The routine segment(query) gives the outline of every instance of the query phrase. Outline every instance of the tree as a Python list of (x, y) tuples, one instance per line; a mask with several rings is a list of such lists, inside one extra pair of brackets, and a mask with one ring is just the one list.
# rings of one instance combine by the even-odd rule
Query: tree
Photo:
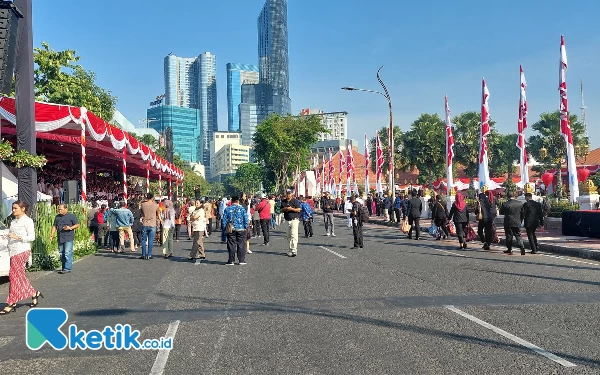
[(269, 118), (257, 126), (253, 139), (254, 147), (254, 154), (258, 163), (267, 170), (275, 171), (276, 178), (276, 185), (275, 189), (282, 193), (286, 186), (289, 186), (291, 177), (295, 174), (297, 169), (302, 170), (309, 168), (307, 159), (310, 151), (310, 146), (318, 141), (318, 134), (330, 132), (321, 123), (321, 119), (317, 116), (287, 116), (283, 117), (273, 113)]
[[(536, 131), (538, 134), (531, 136), (528, 141), (528, 150), (529, 154), (533, 155), (537, 162), (543, 164), (542, 168), (536, 168), (540, 171), (551, 168), (555, 168), (561, 165), (566, 158), (566, 146), (565, 141), (560, 132), (560, 111), (542, 113), (539, 120), (532, 125), (532, 129)], [(569, 120), (573, 138), (574, 146), (589, 146), (589, 139), (586, 135), (584, 126), (578, 119), (576, 115), (569, 114)], [(540, 151), (545, 148), (545, 155)]]
[(516, 171), (514, 166), (515, 162), (519, 162), (519, 151), (520, 151), (516, 145), (518, 136), (517, 134), (494, 134), (490, 142), (493, 147), (490, 147), (488, 151), (490, 158), (489, 162), (490, 174), (494, 177), (501, 177), (508, 173), (509, 177)]
[[(393, 130), (394, 136), (394, 146), (395, 150), (394, 155), (394, 169), (406, 170), (410, 167), (407, 159), (402, 157), (402, 154), (404, 146), (404, 141), (402, 133), (398, 126), (394, 126)], [(389, 127), (383, 127), (378, 132), (383, 153), (384, 162), (382, 168), (382, 174), (387, 174), (389, 171), (389, 150), (388, 146), (389, 144), (388, 137)], [(376, 150), (376, 136), (370, 140), (370, 150), (371, 168), (374, 173), (376, 172), (377, 163)]]
[(158, 141), (155, 137), (150, 134), (138, 135), (134, 133), (130, 133), (130, 135), (131, 135), (139, 141), (141, 142), (155, 151), (157, 150), (159, 146), (159, 142)]
[[(480, 112), (470, 111), (459, 114), (452, 119), (452, 123), (456, 126), (453, 132), (455, 143), (454, 147), (455, 155), (455, 159), (457, 163), (463, 166), (465, 174), (472, 178), (478, 176), (479, 162), (479, 155), (481, 128), (481, 116)], [(495, 122), (490, 119), (490, 134), (488, 137), (488, 155), (492, 156), (489, 150), (493, 149), (495, 137), (497, 137), (496, 131), (494, 130)]]
[(445, 132), (445, 124), (438, 114), (422, 114), (419, 118), (412, 123), (410, 130), (403, 135), (404, 145), (402, 155), (406, 165), (412, 169), (417, 168), (419, 171), (418, 183), (424, 184), (433, 182), (445, 175), (446, 167)]
[(225, 187), (223, 183), (219, 182), (214, 182), (210, 184), (209, 196), (214, 197), (221, 197), (225, 195)]
[(263, 169), (259, 165), (251, 163), (246, 163), (239, 165), (237, 170), (230, 182), (233, 187), (240, 193), (245, 192), (254, 194), (259, 191), (261, 182), (263, 178)]
[(85, 70), (81, 65), (76, 64), (80, 58), (74, 50), (56, 51), (50, 49), (48, 43), (43, 42), (41, 48), (34, 48), (34, 84), (36, 100), (81, 107), (85, 107), (106, 121), (111, 121), (117, 103), (117, 99), (110, 90), (106, 90), (100, 87), (95, 83), (96, 79), (95, 73), (89, 70)]

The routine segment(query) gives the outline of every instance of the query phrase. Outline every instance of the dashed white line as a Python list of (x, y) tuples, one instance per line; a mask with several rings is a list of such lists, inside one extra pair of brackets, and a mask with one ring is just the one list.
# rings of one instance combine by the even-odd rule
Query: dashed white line
[(441, 252), (449, 254), (456, 256), (464, 257), (468, 257), (466, 255), (457, 253), (450, 251), (439, 249), (433, 248), (429, 248), (432, 250)]
[[(150, 375), (162, 375), (165, 369), (171, 349), (159, 349), (158, 353), (150, 373)], [(174, 338), (176, 334), (180, 321), (178, 320), (170, 323), (165, 337), (170, 338), (174, 341)]]
[(565, 367), (576, 367), (577, 365), (539, 347), (529, 342), (507, 332), (495, 326), (473, 316), (451, 305), (447, 305), (446, 308), (480, 325), (525, 347)]
[(318, 246), (321, 248), (339, 257), (343, 259), (346, 259), (346, 257), (338, 253), (323, 246)]

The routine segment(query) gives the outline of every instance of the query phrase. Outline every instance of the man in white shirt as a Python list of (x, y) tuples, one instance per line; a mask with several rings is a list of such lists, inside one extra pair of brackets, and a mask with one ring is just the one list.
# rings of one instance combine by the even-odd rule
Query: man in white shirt
[(350, 199), (350, 197), (349, 196), (346, 200), (344, 208), (344, 211), (346, 215), (347, 219), (347, 227), (352, 228), (352, 220), (350, 216), (350, 214), (352, 210), (352, 203)]

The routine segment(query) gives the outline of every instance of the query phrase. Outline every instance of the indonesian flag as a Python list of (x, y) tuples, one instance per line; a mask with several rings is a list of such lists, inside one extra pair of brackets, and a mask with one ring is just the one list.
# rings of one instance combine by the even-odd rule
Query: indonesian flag
[(382, 173), (382, 169), (384, 162), (383, 152), (381, 143), (378, 132), (376, 134), (376, 189), (377, 193), (383, 193), (382, 182), (381, 184)]
[(365, 150), (364, 154), (365, 158), (365, 194), (369, 194), (370, 190), (369, 178), (370, 158), (369, 145), (369, 141), (366, 133), (365, 136)]
[(326, 181), (328, 177), (328, 175), (326, 175), (325, 170), (326, 160), (325, 155), (323, 155), (321, 171), (321, 181), (322, 185), (321, 190), (323, 192), (327, 192), (326, 183)]
[(329, 182), (328, 191), (332, 193), (332, 195), (335, 191), (334, 167), (333, 163), (332, 150), (330, 147), (329, 152), (329, 162), (328, 160), (329, 166)]
[(524, 188), (529, 181), (527, 162), (528, 164), (528, 158), (526, 150), (525, 131), (527, 127), (527, 112), (528, 112), (526, 96), (526, 88), (527, 86), (522, 66), (520, 68), (520, 95), (518, 119), (518, 132), (517, 147), (519, 148), (520, 156), (520, 174), (522, 187)]
[(315, 156), (314, 159), (313, 164), (314, 162), (314, 167), (316, 186), (316, 194), (320, 194), (321, 182), (321, 177), (319, 169), (318, 160), (319, 159), (318, 156)]
[(487, 137), (490, 132), (489, 120), (490, 121), (488, 101), (489, 99), (489, 92), (485, 81), (482, 77), (482, 96), (481, 119), (480, 147), (479, 156), (479, 173), (478, 171), (479, 190), (482, 191), (484, 186), (490, 187), (490, 183), (488, 161), (488, 152)]
[(346, 167), (346, 171), (348, 166), (344, 166), (348, 163), (346, 162), (344, 154), (342, 150), (340, 150), (339, 153), (340, 157), (339, 158), (339, 176), (338, 180), (339, 184), (339, 188), (338, 191), (342, 192), (342, 173), (344, 169), (344, 167)]
[(454, 186), (453, 180), (452, 165), (454, 154), (454, 141), (452, 129), (451, 119), (451, 113), (449, 108), (448, 99), (445, 95), (445, 111), (446, 135), (447, 165), (447, 194), (449, 195)]
[(560, 57), (559, 76), (560, 108), (561, 133), (564, 137), (567, 149), (567, 163), (569, 179), (569, 185), (571, 202), (575, 202), (579, 194), (578, 180), (576, 168), (575, 156), (573, 140), (571, 129), (569, 122), (568, 113), (567, 86), (566, 81), (567, 59), (566, 51), (565, 47), (564, 36), (561, 35)]
[(351, 183), (354, 170), (354, 165), (353, 158), (351, 150), (351, 143), (348, 141), (346, 141), (346, 190), (348, 195), (350, 195), (352, 191), (351, 190)]

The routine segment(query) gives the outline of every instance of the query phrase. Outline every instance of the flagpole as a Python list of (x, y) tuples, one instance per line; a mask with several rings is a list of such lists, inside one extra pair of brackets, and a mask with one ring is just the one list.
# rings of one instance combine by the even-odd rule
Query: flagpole
[(449, 97), (445, 96), (445, 109), (446, 115), (445, 119), (446, 125), (446, 149), (447, 153), (446, 157), (447, 167), (447, 196), (450, 196), (452, 191), (454, 187), (452, 166), (454, 153), (454, 141), (451, 123), (451, 113), (449, 107), (448, 98)]
[(370, 157), (369, 150), (369, 141), (366, 133), (365, 135), (365, 195), (368, 195), (370, 191), (369, 176)]
[(520, 166), (520, 175), (522, 188), (525, 189), (525, 185), (529, 182), (528, 169), (527, 165), (528, 159), (526, 151), (525, 130), (527, 127), (527, 111), (526, 88), (527, 86), (524, 73), (522, 66), (520, 66), (520, 92), (518, 126), (518, 141), (517, 146), (519, 149), (520, 156), (519, 160)]
[(479, 161), (479, 169), (478, 173), (479, 191), (482, 192), (485, 185), (489, 189), (489, 177), (488, 152), (487, 137), (490, 131), (489, 120), (490, 119), (488, 102), (489, 98), (489, 92), (484, 78), (482, 78), (482, 95), (481, 118), (480, 140)]

